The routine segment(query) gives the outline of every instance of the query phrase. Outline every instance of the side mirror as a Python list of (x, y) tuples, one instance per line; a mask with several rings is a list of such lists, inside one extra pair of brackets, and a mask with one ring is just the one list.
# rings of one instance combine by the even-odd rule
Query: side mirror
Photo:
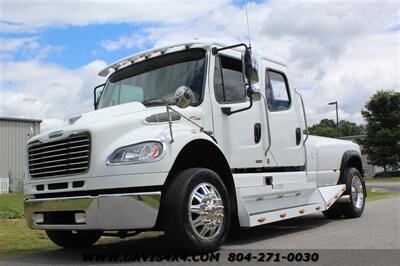
[(250, 85), (250, 84), (254, 84), (259, 82), (258, 75), (258, 64), (257, 55), (250, 49), (252, 48), (246, 48), (242, 53), (242, 60), (243, 72), (246, 83)]
[(189, 106), (193, 99), (193, 92), (189, 87), (185, 86), (182, 86), (178, 87), (175, 93), (175, 97), (174, 97), (176, 101), (176, 105), (180, 108), (185, 108)]
[(258, 64), (257, 55), (253, 52), (252, 52), (251, 48), (246, 48), (244, 52), (242, 52), (242, 62), (244, 78), (245, 82), (248, 86), (247, 91), (247, 96), (251, 98), (253, 100), (257, 100), (261, 99), (261, 93), (260, 88), (258, 82), (259, 82), (258, 75)]
[(99, 85), (94, 88), (94, 109), (96, 110), (98, 106), (99, 101), (104, 89), (105, 83), (100, 85)]

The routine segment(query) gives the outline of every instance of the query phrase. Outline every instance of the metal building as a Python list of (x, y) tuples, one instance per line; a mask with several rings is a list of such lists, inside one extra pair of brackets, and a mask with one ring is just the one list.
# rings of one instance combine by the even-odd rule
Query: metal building
[(31, 132), (34, 136), (39, 133), (41, 120), (31, 119), (0, 117), (0, 193), (8, 193), (8, 191), (14, 192), (21, 191), (23, 186), (23, 179), (27, 174), (26, 163), (26, 144), (29, 139), (29, 135)]

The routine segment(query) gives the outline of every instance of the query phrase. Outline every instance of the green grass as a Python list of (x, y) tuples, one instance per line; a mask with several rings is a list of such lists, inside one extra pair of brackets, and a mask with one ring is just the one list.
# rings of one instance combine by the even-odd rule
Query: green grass
[(55, 249), (56, 247), (53, 243), (48, 240), (44, 232), (40, 230), (32, 230), (28, 228), (24, 219), (0, 219), (0, 256), (25, 253)]
[(24, 197), (23, 193), (10, 193), (12, 194), (8, 194), (0, 195), (0, 219), (12, 219), (23, 218), (23, 201)]
[(367, 177), (365, 178), (366, 182), (400, 182), (400, 177), (381, 177), (377, 178)]
[(367, 187), (367, 201), (372, 201), (381, 199), (385, 198), (389, 198), (393, 197), (400, 196), (400, 192), (389, 191), (389, 190), (383, 188), (379, 188)]

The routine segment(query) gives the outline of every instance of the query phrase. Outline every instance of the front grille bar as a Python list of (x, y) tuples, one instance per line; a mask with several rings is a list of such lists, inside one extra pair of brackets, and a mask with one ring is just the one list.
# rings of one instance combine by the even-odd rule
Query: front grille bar
[[(70, 159), (60, 159), (58, 160), (54, 160), (42, 162), (37, 163), (33, 163), (29, 164), (32, 166), (35, 165), (39, 165), (51, 163), (56, 162), (60, 162), (65, 161)], [(82, 156), (74, 157), (74, 159), (89, 158), (89, 157), (87, 154), (86, 156)]]
[(41, 160), (49, 158), (56, 157), (65, 156), (69, 154), (76, 154), (85, 152), (89, 152), (91, 150), (82, 150), (84, 151), (71, 152), (60, 154), (48, 156), (44, 156), (40, 158), (29, 159), (29, 161), (34, 161)]
[(36, 168), (33, 170), (30, 171), (36, 171), (41, 169), (45, 169), (59, 167), (73, 165), (86, 164), (89, 162), (87, 161), (80, 161), (82, 162), (71, 163), (63, 164), (59, 164), (51, 166), (42, 167)]
[(65, 143), (61, 143), (52, 145), (44, 146), (46, 147), (41, 147), (33, 149), (30, 150), (33, 151), (45, 149), (54, 147), (59, 146), (71, 144), (76, 143), (83, 142), (87, 142), (90, 140), (84, 139), (83, 140), (73, 141)]
[(29, 156), (38, 156), (42, 154), (46, 154), (55, 152), (59, 151), (63, 151), (68, 150), (75, 149), (83, 147), (88, 147), (90, 146), (88, 143), (87, 145), (83, 145), (72, 147), (65, 148), (53, 150), (42, 152), (34, 154), (30, 154)]

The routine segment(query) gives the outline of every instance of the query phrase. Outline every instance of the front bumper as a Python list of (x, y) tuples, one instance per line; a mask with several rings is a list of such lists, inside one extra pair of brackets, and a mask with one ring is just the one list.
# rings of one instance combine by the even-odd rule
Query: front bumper
[[(118, 194), (109, 194), (94, 196), (64, 197), (62, 198), (37, 199), (26, 199), (24, 203), (25, 207), (25, 216), (29, 227), (33, 229), (66, 230), (119, 230), (142, 229), (149, 229), (154, 227), (156, 222), (160, 204), (161, 192), (142, 192), (140, 193)], [(74, 216), (75, 213), (85, 213), (86, 223), (75, 223)], [(45, 218), (42, 223), (35, 223), (34, 214), (42, 214)]]

